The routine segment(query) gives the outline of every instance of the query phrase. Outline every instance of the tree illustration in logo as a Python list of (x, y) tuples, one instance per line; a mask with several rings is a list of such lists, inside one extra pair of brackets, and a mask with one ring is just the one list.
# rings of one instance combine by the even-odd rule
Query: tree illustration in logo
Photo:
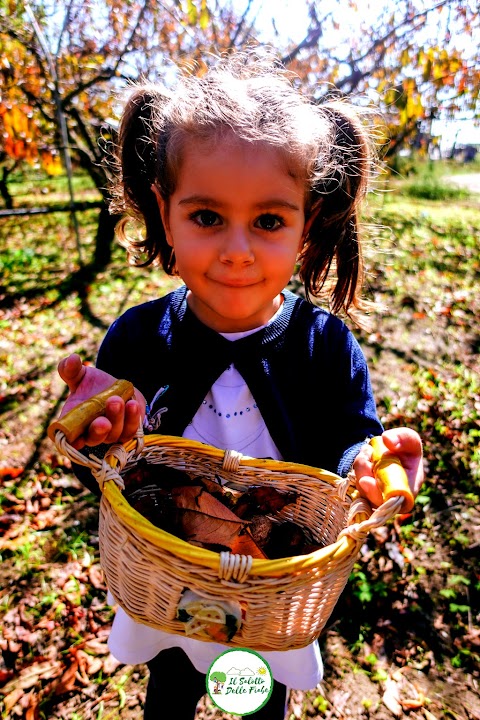
[(221, 694), (223, 688), (224, 682), (225, 684), (227, 678), (226, 673), (219, 671), (214, 671), (210, 676), (210, 680), (214, 682), (215, 686), (213, 692), (215, 694)]

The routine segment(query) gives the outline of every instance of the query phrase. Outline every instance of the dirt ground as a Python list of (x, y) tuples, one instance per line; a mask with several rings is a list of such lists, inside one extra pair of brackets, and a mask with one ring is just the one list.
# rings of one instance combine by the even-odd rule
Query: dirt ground
[[(400, 519), (372, 536), (362, 549), (360, 567), (366, 572), (365, 588), (348, 585), (319, 639), (326, 671), (322, 684), (308, 692), (291, 691), (286, 719), (321, 718), (347, 720), (480, 720), (480, 669), (475, 660), (460, 665), (453, 660), (461, 653), (478, 659), (480, 636), (476, 619), (478, 594), (458, 582), (471, 607), (469, 617), (456, 625), (441, 592), (449, 588), (451, 579), (469, 575), (479, 581), (480, 509), (463, 499), (460, 487), (434, 505), (417, 505), (412, 517)], [(84, 592), (83, 608), (72, 603), (68, 618), (79, 638), (67, 644), (63, 634), (67, 621), (32, 625), (28, 613), (30, 605), (40, 602), (52, 588), (35, 584), (39, 579), (18, 568), (7, 553), (0, 565), (0, 585), (3, 589), (4, 664), (0, 666), (1, 692), (12, 700), (2, 720), (141, 720), (147, 673), (145, 666), (122, 666), (111, 657), (106, 644), (110, 622), (105, 604), (104, 586), (86, 560), (79, 558), (45, 566), (55, 586), (65, 588), (66, 577), (74, 577)], [(396, 306), (363, 339), (363, 347), (370, 364), (373, 386), (380, 403), (389, 396), (389, 408), (382, 407), (389, 421), (412, 385), (413, 367), (436, 368), (444, 358), (457, 357), (478, 373), (478, 327), (467, 310), (457, 328), (451, 314), (424, 312), (413, 295), (403, 295)], [(58, 504), (51, 527), (56, 531), (77, 523), (94, 537), (97, 508), (86, 505), (78, 482), (59, 459), (52, 476), (52, 445), (45, 437), (45, 427), (57, 412), (65, 390), (55, 375), (55, 353), (51, 353), (49, 368), (32, 404), (25, 383), (14, 390), (21, 402), (21, 411), (9, 414), (8, 432), (0, 433), (1, 466), (27, 466), (39, 476), (30, 498), (48, 503), (40, 488), (43, 481), (55, 489), (51, 496)], [(6, 522), (18, 523), (26, 534), (34, 505), (11, 510), (6, 492)], [(32, 312), (32, 305), (23, 300), (7, 311), (0, 311), (0, 319), (11, 326)], [(49, 678), (48, 672), (57, 683), (52, 702), (42, 707), (30, 700)], [(199, 704), (196, 720), (230, 720), (205, 697)], [(12, 336), (34, 354), (40, 351), (28, 334)], [(105, 329), (101, 325), (88, 338), (92, 355)], [(27, 646), (32, 658), (21, 666), (14, 653), (26, 652)], [(14, 636), (13, 651), (5, 647), (5, 628)], [(67, 656), (73, 659), (65, 672), (58, 664)], [(402, 523), (413, 524), (410, 536), (402, 530)], [(426, 466), (427, 475), (434, 476), (436, 468)], [(176, 720), (164, 717), (159, 707), (158, 720)], [(10, 340), (2, 338), (0, 347), (6, 348)]]

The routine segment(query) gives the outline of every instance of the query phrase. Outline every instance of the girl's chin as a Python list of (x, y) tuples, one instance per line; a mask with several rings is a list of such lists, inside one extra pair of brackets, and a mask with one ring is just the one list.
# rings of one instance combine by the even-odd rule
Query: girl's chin
[(202, 322), (218, 332), (241, 332), (251, 330), (261, 326), (267, 323), (270, 317), (264, 318), (264, 316), (253, 315), (248, 312), (243, 312), (239, 310), (225, 313), (224, 311), (218, 312), (200, 313), (196, 313), (194, 308), (192, 308), (193, 311)]
[(224, 294), (218, 294), (213, 300), (209, 298), (208, 302), (202, 302), (190, 293), (188, 297), (189, 307), (202, 322), (218, 332), (241, 332), (251, 330), (266, 324), (275, 314), (280, 305), (274, 300), (264, 306), (247, 302), (241, 302), (239, 298), (226, 298)]

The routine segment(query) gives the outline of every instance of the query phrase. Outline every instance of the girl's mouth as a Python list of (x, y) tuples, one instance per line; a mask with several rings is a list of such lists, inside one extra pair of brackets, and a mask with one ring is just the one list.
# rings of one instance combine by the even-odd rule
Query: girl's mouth
[(228, 279), (213, 279), (214, 282), (218, 284), (229, 288), (238, 289), (242, 289), (250, 287), (254, 285), (258, 284), (259, 280), (245, 279), (234, 279), (230, 278)]

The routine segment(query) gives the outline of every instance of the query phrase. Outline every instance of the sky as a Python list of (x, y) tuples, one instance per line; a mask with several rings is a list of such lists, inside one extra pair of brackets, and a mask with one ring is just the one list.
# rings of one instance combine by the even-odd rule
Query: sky
[[(272, 17), (275, 17), (275, 26), (281, 37), (298, 42), (302, 40), (305, 34), (305, 28), (308, 27), (308, 16), (306, 6), (298, 0), (273, 0), (263, 0), (260, 11), (256, 17), (256, 27), (260, 29), (267, 37), (271, 35), (273, 40)], [(245, 1), (238, 0), (238, 6), (241, 8), (246, 5)]]

